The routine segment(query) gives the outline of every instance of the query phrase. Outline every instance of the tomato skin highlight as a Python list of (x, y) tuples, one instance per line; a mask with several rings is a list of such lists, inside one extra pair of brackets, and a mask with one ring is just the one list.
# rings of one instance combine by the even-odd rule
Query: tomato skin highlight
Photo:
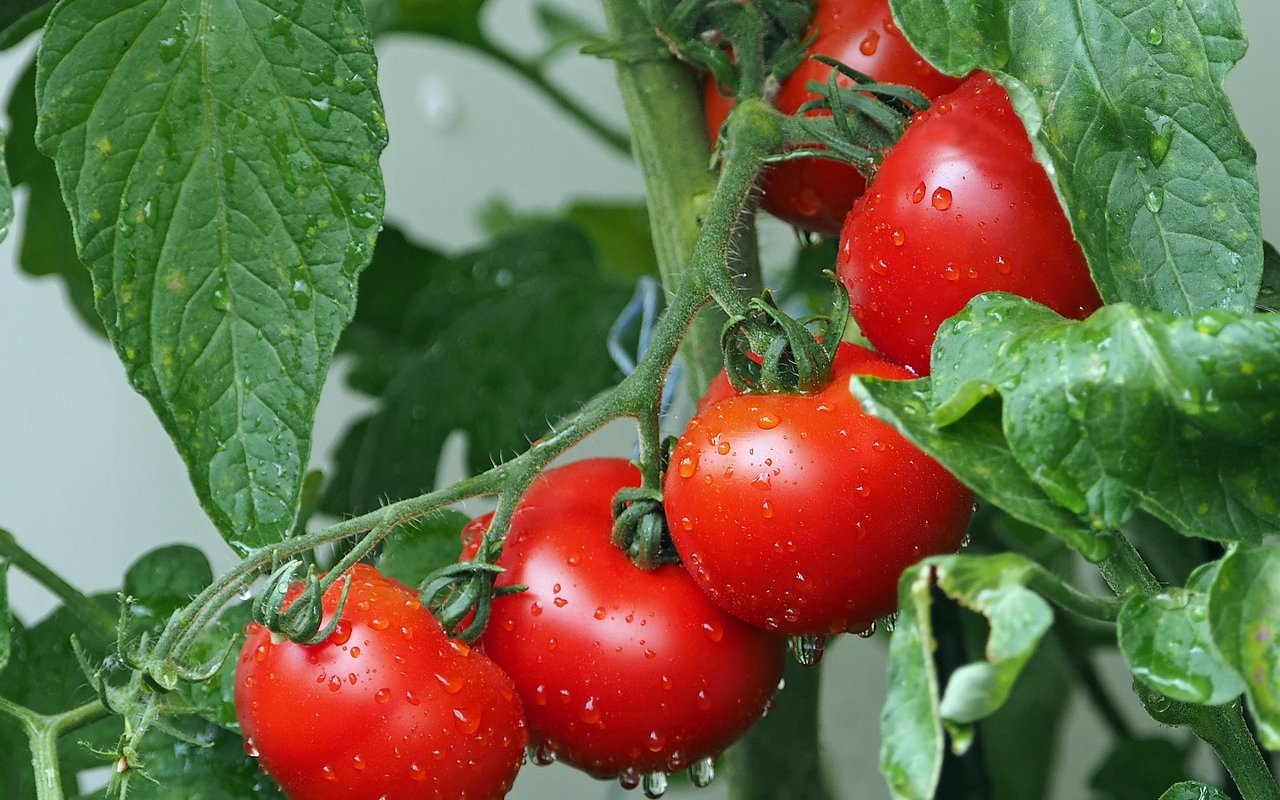
[(845, 344), (831, 385), (814, 395), (734, 395), (708, 405), (691, 421), (675, 447), (664, 485), (664, 502), (672, 538), (690, 574), (719, 606), (753, 625), (788, 634), (823, 634), (862, 629), (895, 608), (897, 579), (905, 568), (926, 556), (958, 549), (972, 511), (973, 496), (955, 478), (884, 423), (863, 413), (847, 387), (851, 374), (870, 374), (901, 379), (913, 377), (908, 371), (854, 345)]
[(1029, 139), (1004, 89), (982, 72), (917, 116), (884, 160), (869, 191), (855, 204), (842, 230), (836, 271), (850, 293), (854, 316), (862, 332), (878, 351), (923, 375), (929, 373), (931, 349), (938, 326), (980, 292), (1003, 291), (1032, 299), (1069, 318), (1082, 319), (1102, 305), (1083, 255), (1042, 166), (1034, 159)]
[[(527, 737), (521, 705), (510, 678), (481, 653), (446, 636), (412, 590), (363, 564), (351, 569), (351, 586), (341, 621), (330, 638), (312, 647), (285, 640), (274, 644), (269, 630), (251, 622), (236, 671), (235, 706), (249, 752), (293, 800), (351, 800), (425, 798), (497, 799), (506, 795), (522, 762)], [(343, 583), (339, 581), (324, 594), (326, 622), (336, 607)], [(294, 586), (287, 598), (296, 599), (300, 586)]]
[[(742, 735), (760, 717), (778, 687), (785, 657), (785, 641), (734, 619), (710, 602), (679, 565), (665, 565), (651, 572), (640, 571), (610, 542), (611, 498), (618, 489), (640, 485), (638, 470), (622, 459), (588, 459), (550, 470), (538, 478), (516, 511), (499, 564), (507, 569), (498, 585), (526, 584), (527, 592), (495, 598), (491, 620), (480, 641), (484, 651), (511, 675), (526, 706), (531, 738), (562, 761), (599, 777), (680, 769), (701, 758), (717, 754)], [(477, 528), (488, 526), (488, 518), (479, 518)]]
[[(818, 0), (809, 33), (815, 36), (807, 55), (828, 55), (877, 80), (912, 86), (931, 99), (952, 90), (961, 80), (940, 73), (915, 52), (895, 24), (887, 0)], [(854, 201), (865, 191), (865, 179), (852, 165), (828, 159), (803, 158), (767, 167), (762, 186), (761, 204), (765, 210), (796, 227), (828, 235), (836, 235)], [(808, 58), (781, 83), (773, 104), (784, 113), (793, 114), (806, 102), (818, 96), (806, 88), (809, 82), (826, 83), (832, 68)], [(713, 140), (733, 105), (733, 99), (722, 95), (713, 77), (707, 80), (704, 92), (706, 123)], [(841, 85), (851, 85), (849, 80), (841, 76)]]

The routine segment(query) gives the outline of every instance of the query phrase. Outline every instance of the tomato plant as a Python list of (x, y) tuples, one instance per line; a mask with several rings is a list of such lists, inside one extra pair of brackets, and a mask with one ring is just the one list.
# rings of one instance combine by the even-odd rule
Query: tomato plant
[(681, 567), (668, 564), (648, 573), (637, 570), (610, 540), (612, 497), (618, 490), (639, 485), (639, 472), (622, 459), (590, 459), (549, 470), (533, 484), (514, 516), (499, 563), (505, 569), (498, 586), (525, 585), (527, 591), (494, 599), (491, 622), (481, 640), (482, 650), (511, 675), (527, 708), (530, 731), (544, 757), (554, 757), (596, 775), (639, 780), (644, 773), (681, 769), (721, 753), (763, 714), (781, 680), (785, 641), (730, 617), (706, 599)]
[[(350, 590), (334, 630), (314, 646), (274, 640), (269, 629), (251, 622), (237, 662), (235, 701), (247, 751), (294, 799), (396, 797), (500, 798), (510, 790), (527, 740), (523, 710), (510, 678), (495, 664), (463, 642), (449, 639), (412, 590), (361, 564), (350, 571)], [(324, 613), (334, 614), (344, 585), (338, 582), (324, 594)], [(317, 737), (315, 731), (342, 731), (341, 736)], [(295, 602), (302, 588), (298, 584), (289, 593)]]
[[(910, 85), (931, 99), (953, 89), (960, 81), (935, 70), (912, 48), (894, 22), (887, 0), (861, 0), (854, 2), (819, 0), (815, 6), (807, 55), (827, 55), (881, 82)], [(867, 186), (864, 177), (854, 166), (830, 159), (801, 158), (773, 166), (766, 171), (761, 188), (761, 205), (765, 210), (796, 227), (828, 235), (837, 235), (850, 208)], [(816, 60), (806, 60), (781, 82), (771, 100), (782, 112), (793, 114), (816, 94), (808, 88), (810, 82), (826, 83), (832, 68)], [(734, 101), (723, 93), (714, 79), (707, 80), (705, 94), (705, 115), (709, 134), (714, 138), (726, 119)], [(846, 76), (838, 77), (844, 86), (852, 83)]]
[(957, 550), (966, 529), (974, 498), (958, 481), (883, 422), (864, 413), (846, 388), (850, 376), (872, 374), (899, 381), (913, 376), (862, 348), (842, 343), (835, 360), (831, 385), (812, 395), (749, 394), (727, 397), (700, 408), (675, 447), (665, 485), (665, 503), (672, 537), (691, 574), (721, 607), (756, 626), (793, 634), (859, 631), (895, 609), (897, 580), (905, 568), (925, 556)]
[(1005, 291), (1035, 300), (1070, 318), (1082, 319), (1102, 304), (1086, 263), (1043, 167), (1037, 162), (1006, 92), (986, 74), (977, 74), (915, 118), (879, 168), (871, 190), (853, 207), (842, 229), (837, 271), (849, 291), (859, 328), (881, 353), (927, 375), (930, 351), (938, 325), (962, 309), (969, 299), (985, 291)]
[[(0, 798), (275, 799), (285, 796), (599, 797), (598, 775), (657, 797), (677, 767), (702, 786), (717, 772), (734, 800), (1078, 796), (1280, 800), (1272, 762), (1280, 746), (1280, 546), (1280, 254), (1265, 241), (1261, 183), (1277, 154), (1264, 80), (1277, 71), (1273, 3), (1235, 2), (1092, 0), (538, 0), (206, 2), (199, 0), (8, 0), (0, 5), (0, 73), (10, 86), (0, 132), (0, 303), (6, 371), (0, 543)], [(893, 611), (868, 643), (844, 636), (819, 663), (818, 638)], [(844, 233), (839, 242), (754, 225), (762, 201), (802, 229)], [(1259, 90), (1229, 75), (1250, 41)], [(526, 735), (530, 760), (565, 764), (515, 774)], [(830, 268), (848, 291), (820, 298)], [(834, 346), (863, 335), (875, 350)]]

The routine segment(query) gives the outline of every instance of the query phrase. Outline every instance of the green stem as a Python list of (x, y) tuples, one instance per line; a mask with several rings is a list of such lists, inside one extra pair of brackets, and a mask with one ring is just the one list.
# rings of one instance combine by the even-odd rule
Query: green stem
[(33, 555), (18, 544), (15, 535), (0, 527), (0, 556), (6, 559), (58, 597), (87, 626), (103, 629), (114, 637), (117, 621), (103, 609), (95, 604), (85, 595), (54, 572)]
[(1031, 570), (1026, 586), (1067, 610), (1087, 618), (1103, 621), (1113, 621), (1117, 618), (1122, 602), (1119, 598), (1112, 597), (1102, 597), (1086, 594), (1061, 580), (1053, 573), (1036, 564)]
[(21, 726), (27, 736), (31, 755), (37, 800), (63, 800), (61, 775), (57, 744), (63, 734), (105, 717), (110, 713), (97, 699), (84, 705), (56, 715), (41, 715), (0, 696), (0, 712), (14, 718)]
[(613, 128), (548, 80), (542, 70), (534, 63), (520, 59), (487, 39), (483, 39), (478, 46), (483, 53), (503, 64), (518, 74), (546, 96), (552, 103), (592, 132), (605, 144), (620, 155), (626, 156), (631, 149), (628, 134)]
[(785, 687), (768, 715), (755, 725), (742, 740), (728, 751), (726, 758), (730, 784), (729, 797), (733, 800), (831, 800), (837, 796), (826, 773), (817, 723), (819, 715), (821, 670), (815, 667), (803, 667), (789, 660), (785, 676)]

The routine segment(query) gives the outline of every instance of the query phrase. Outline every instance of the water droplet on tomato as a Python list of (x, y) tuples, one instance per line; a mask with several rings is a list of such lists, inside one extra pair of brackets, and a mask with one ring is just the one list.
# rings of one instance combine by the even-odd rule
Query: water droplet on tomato
[(350, 625), (345, 619), (338, 622), (329, 638), (329, 642), (336, 646), (340, 646), (346, 643), (350, 638), (352, 630)]
[(858, 632), (858, 636), (865, 638), (870, 638), (876, 634), (876, 624), (873, 620), (864, 630)]
[(596, 609), (593, 615), (595, 619), (602, 621), (606, 619), (607, 611), (605, 607), (599, 605)]
[(952, 204), (952, 192), (948, 189), (943, 187), (939, 187), (934, 190), (931, 198), (931, 202), (934, 208), (941, 211), (944, 211), (950, 208)]
[(757, 420), (758, 427), (768, 430), (777, 427), (780, 423), (780, 419), (777, 415), (767, 412), (760, 415)]
[(420, 705), (420, 699), (416, 697), (412, 691), (405, 691), (405, 699), (408, 704), (412, 706), (416, 706)]
[(556, 638), (552, 637), (548, 639), (547, 646), (548, 651), (553, 651), (557, 648), (558, 642)]
[(688, 478), (693, 476), (697, 468), (697, 460), (692, 456), (685, 456), (679, 461), (678, 468), (679, 475), (683, 478)]
[(412, 780), (419, 782), (426, 780), (427, 776), (427, 772), (422, 766), (415, 762), (410, 764), (409, 769), (409, 773)]
[(402, 637), (406, 640), (412, 640), (414, 632), (413, 628), (408, 626), (402, 626), (400, 629), (400, 633)]
[(330, 765), (325, 765), (321, 767), (321, 772), (324, 779), (331, 782), (337, 780), (337, 774)]
[(480, 722), (480, 713), (477, 711), (468, 711), (460, 708), (456, 708), (452, 711), (455, 722), (455, 726), (460, 733), (467, 736), (474, 735), (479, 728)]
[(911, 198), (913, 203), (919, 203), (924, 199), (927, 190), (924, 182), (920, 182), (913, 192)]
[(535, 617), (541, 615), (543, 611), (543, 608), (540, 602), (536, 601), (533, 601), (530, 606), (530, 615)]
[(265, 644), (258, 646), (255, 651), (254, 657), (256, 661), (260, 663), (265, 661), (269, 653), (269, 645)]
[(340, 676), (335, 675), (330, 677), (328, 683), (328, 688), (333, 692), (339, 691), (342, 686), (342, 680)]
[(656, 753), (661, 752), (665, 745), (665, 736), (658, 731), (651, 731), (647, 739), (647, 746), (650, 751)]
[(751, 485), (756, 488), (762, 490), (767, 490), (771, 488), (771, 477), (769, 473), (760, 473), (751, 481)]
[(727, 441), (721, 441), (717, 446), (717, 452), (721, 455), (726, 455), (730, 452), (731, 446)]
[(905, 233), (900, 229), (894, 229), (890, 235), (891, 241), (894, 246), (903, 246), (905, 242)]
[(601, 724), (601, 716), (597, 699), (593, 696), (589, 696), (581, 711), (580, 717), (585, 724), (593, 726), (597, 726)]
[(457, 694), (463, 687), (463, 682), (460, 678), (452, 677), (439, 673), (435, 673), (435, 677), (443, 687), (447, 694)]
[(354, 646), (350, 648), (349, 654), (353, 658), (359, 658), (362, 652), (361, 648), (358, 646)]
[(789, 638), (789, 645), (791, 653), (796, 662), (804, 666), (809, 667), (817, 665), (821, 660), (825, 650), (826, 636), (817, 634), (805, 634)]
[(872, 271), (880, 275), (887, 275), (889, 270), (887, 262), (882, 258), (877, 258), (872, 262), (871, 267)]
[(390, 700), (391, 692), (389, 688), (382, 688), (377, 691), (374, 696), (375, 703), (384, 704)]
[(995, 262), (995, 268), (998, 273), (1005, 275), (1009, 274), (1011, 271), (1011, 265), (1008, 264), (1002, 256), (999, 256)]
[(673, 681), (669, 676), (664, 674), (660, 677), (660, 681), (661, 685), (664, 690), (670, 690), (673, 686)]
[(380, 631), (387, 629), (389, 626), (389, 621), (384, 619), (375, 617), (370, 620), (369, 625), (372, 629)]
[(353, 756), (352, 763), (353, 768), (359, 771), (365, 770), (366, 764), (362, 755), (356, 754), (358, 755)]
[(658, 771), (645, 774), (642, 780), (642, 789), (645, 796), (651, 800), (655, 800), (664, 796), (667, 790), (668, 784), (668, 775), (664, 772)]
[(871, 29), (861, 41), (859, 45), (859, 51), (865, 56), (871, 56), (875, 54), (878, 48), (880, 36), (877, 31)]
[(699, 690), (699, 691), (696, 697), (696, 704), (699, 709), (703, 711), (706, 711), (710, 709), (712, 704), (711, 700), (707, 695), (705, 690)]
[(944, 269), (944, 276), (946, 280), (953, 281), (957, 281), (960, 276), (960, 270), (953, 264), (948, 263)]
[(617, 778), (619, 785), (623, 790), (630, 791), (636, 789), (640, 783), (640, 775), (632, 768), (628, 768), (618, 774)]
[(260, 754), (253, 741), (251, 736), (244, 741), (244, 751), (250, 758), (257, 758)]
[(714, 757), (706, 757), (693, 762), (688, 769), (688, 776), (692, 784), (697, 788), (706, 788), (712, 784), (715, 778)]
[(721, 641), (724, 632), (721, 624), (715, 621), (703, 622), (701, 626), (704, 632), (712, 642), (717, 642)]
[(550, 743), (544, 742), (535, 746), (531, 745), (529, 749), (529, 760), (538, 766), (548, 766), (556, 762), (557, 756), (555, 749)]
[(762, 515), (767, 519), (773, 517), (773, 508), (769, 500), (764, 500), (761, 507)]

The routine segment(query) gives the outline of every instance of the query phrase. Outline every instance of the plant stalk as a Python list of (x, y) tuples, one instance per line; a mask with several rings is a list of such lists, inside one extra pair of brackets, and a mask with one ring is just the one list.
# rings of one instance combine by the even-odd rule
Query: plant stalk
[(114, 635), (117, 623), (114, 618), (20, 545), (12, 533), (0, 527), (0, 556), (6, 559), (55, 595), (86, 625), (104, 630)]

